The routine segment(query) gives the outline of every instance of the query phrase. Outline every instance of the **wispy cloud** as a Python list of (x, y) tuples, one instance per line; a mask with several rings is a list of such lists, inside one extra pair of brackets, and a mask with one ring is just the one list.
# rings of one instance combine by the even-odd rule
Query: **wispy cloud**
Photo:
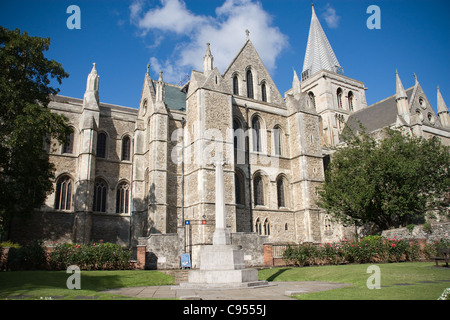
[(322, 16), (326, 22), (329, 28), (337, 28), (341, 17), (336, 14), (336, 11), (328, 2), (325, 8), (325, 12), (322, 15)]
[(288, 38), (276, 27), (272, 25), (272, 16), (264, 10), (260, 3), (250, 0), (227, 0), (215, 10), (215, 16), (208, 16), (197, 14), (189, 10), (184, 0), (160, 0), (160, 6), (148, 8), (143, 0), (135, 0), (130, 7), (130, 19), (142, 34), (152, 39), (154, 44), (164, 43), (164, 38), (170, 38), (176, 35), (177, 43), (173, 45), (172, 52), (166, 57), (150, 57), (151, 71), (157, 72), (162, 69), (164, 73), (164, 80), (171, 82), (176, 82), (192, 69), (201, 70), (207, 42), (211, 43), (211, 49), (214, 56), (214, 61), (220, 72), (224, 72), (245, 41), (245, 29), (251, 30), (250, 37), (267, 68), (271, 71), (276, 70), (276, 60), (279, 55), (288, 45)]

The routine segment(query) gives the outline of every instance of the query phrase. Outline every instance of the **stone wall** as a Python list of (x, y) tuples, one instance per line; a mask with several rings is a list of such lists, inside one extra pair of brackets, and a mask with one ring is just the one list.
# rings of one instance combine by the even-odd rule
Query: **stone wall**
[(450, 239), (450, 222), (440, 222), (436, 223), (431, 223), (431, 227), (430, 230), (424, 230), (423, 225), (418, 225), (411, 231), (406, 228), (401, 228), (383, 231), (382, 236), (390, 238), (394, 238), (394, 236), (398, 239), (425, 239), (429, 242), (437, 241), (442, 238)]
[[(145, 254), (145, 264), (141, 261), (145, 266), (146, 269), (177, 269), (181, 267), (180, 260), (180, 255), (185, 252), (183, 239), (185, 228), (178, 228), (178, 233), (168, 234), (152, 234), (148, 237), (143, 237), (139, 239), (138, 246), (146, 245)], [(244, 253), (244, 261), (246, 267), (256, 267), (264, 265), (264, 244), (267, 240), (268, 236), (261, 236), (255, 233), (245, 232), (231, 233), (232, 245), (236, 245), (241, 246)], [(200, 267), (193, 260), (192, 267), (195, 268)], [(142, 256), (137, 259), (142, 261)]]

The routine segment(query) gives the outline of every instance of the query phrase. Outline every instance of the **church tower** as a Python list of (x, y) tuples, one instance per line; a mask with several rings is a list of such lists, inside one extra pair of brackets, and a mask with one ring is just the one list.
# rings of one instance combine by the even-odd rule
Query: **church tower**
[(344, 76), (344, 70), (340, 64), (315, 13), (314, 6), (312, 4), (312, 14), (307, 45), (301, 77), (301, 91), (307, 94), (316, 111), (320, 115), (322, 140), (323, 147), (329, 147), (339, 143), (339, 137), (350, 114), (366, 107), (365, 88), (362, 82)]
[(445, 128), (450, 128), (450, 119), (449, 112), (439, 89), (439, 87), (437, 87), (437, 110), (439, 118), (441, 125)]

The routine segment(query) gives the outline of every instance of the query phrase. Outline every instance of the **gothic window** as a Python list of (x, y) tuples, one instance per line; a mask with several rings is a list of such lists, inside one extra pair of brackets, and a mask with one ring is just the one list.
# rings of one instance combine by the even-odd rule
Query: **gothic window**
[(93, 207), (93, 211), (98, 212), (106, 212), (107, 191), (107, 186), (105, 182), (103, 180), (99, 179), (95, 184), (94, 188)]
[(73, 152), (74, 134), (73, 130), (68, 137), (67, 135), (67, 138), (68, 142), (63, 147), (63, 153), (66, 154), (72, 154)]
[(244, 200), (244, 184), (243, 179), (241, 175), (237, 173), (235, 173), (235, 194), (236, 204), (243, 205), (244, 205), (245, 201)]
[(287, 206), (286, 205), (285, 198), (285, 188), (284, 183), (282, 178), (280, 177), (277, 181), (277, 196), (278, 208)]
[(338, 108), (340, 108), (341, 110), (342, 106), (342, 89), (340, 88), (338, 88), (337, 93), (337, 100)]
[(105, 133), (101, 132), (103, 133), (99, 133), (97, 139), (97, 145), (96, 156), (100, 158), (105, 158), (106, 156), (106, 141), (107, 137)]
[(264, 81), (261, 86), (262, 96), (262, 100), (263, 102), (267, 102), (267, 94), (266, 85)]
[(310, 100), (311, 107), (315, 109), (316, 105), (315, 104), (315, 98), (314, 93), (310, 91), (308, 94), (308, 96)]
[(268, 219), (266, 218), (264, 222), (264, 234), (266, 235), (270, 235), (270, 224)]
[(233, 80), (233, 94), (238, 95), (239, 95), (239, 81), (237, 75), (234, 75)]
[(261, 140), (261, 127), (259, 118), (255, 116), (252, 121), (253, 137), (253, 150), (257, 152), (258, 152), (262, 151)]
[(262, 177), (258, 175), (254, 179), (254, 200), (255, 206), (258, 205), (264, 205), (264, 189)]
[(246, 74), (247, 84), (247, 97), (252, 99), (254, 98), (253, 85), (253, 79), (251, 70), (249, 69)]
[(128, 213), (129, 193), (129, 187), (128, 183), (124, 182), (121, 182), (117, 188), (116, 199), (116, 213)]
[(353, 101), (354, 97), (352, 92), (350, 91), (348, 94), (348, 106), (350, 111), (353, 111), (354, 110)]
[(57, 181), (56, 187), (55, 204), (55, 209), (58, 210), (69, 210), (71, 209), (72, 199), (72, 193), (73, 183), (70, 177), (65, 175), (60, 177)]
[(261, 235), (262, 230), (261, 226), (261, 222), (259, 218), (257, 218), (255, 225), (255, 230), (259, 236), (260, 235)]
[(276, 126), (273, 131), (274, 147), (274, 154), (277, 155), (281, 155), (281, 128), (278, 126)]
[(237, 149), (238, 149), (240, 140), (240, 132), (237, 130), (241, 129), (240, 126), (239, 122), (236, 120), (233, 121), (234, 140), (234, 148)]
[(122, 160), (130, 161), (130, 149), (131, 145), (130, 138), (129, 136), (125, 136), (122, 140)]

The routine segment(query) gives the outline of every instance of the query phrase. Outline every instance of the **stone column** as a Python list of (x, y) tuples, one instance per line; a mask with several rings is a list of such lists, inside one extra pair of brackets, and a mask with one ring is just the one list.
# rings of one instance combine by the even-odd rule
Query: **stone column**
[(216, 180), (215, 187), (216, 191), (215, 195), (216, 197), (215, 212), (215, 220), (216, 228), (213, 235), (213, 245), (231, 245), (231, 238), (229, 230), (226, 227), (226, 218), (224, 181), (223, 167), (226, 162), (220, 159), (215, 161), (214, 160), (215, 170), (215, 176)]

